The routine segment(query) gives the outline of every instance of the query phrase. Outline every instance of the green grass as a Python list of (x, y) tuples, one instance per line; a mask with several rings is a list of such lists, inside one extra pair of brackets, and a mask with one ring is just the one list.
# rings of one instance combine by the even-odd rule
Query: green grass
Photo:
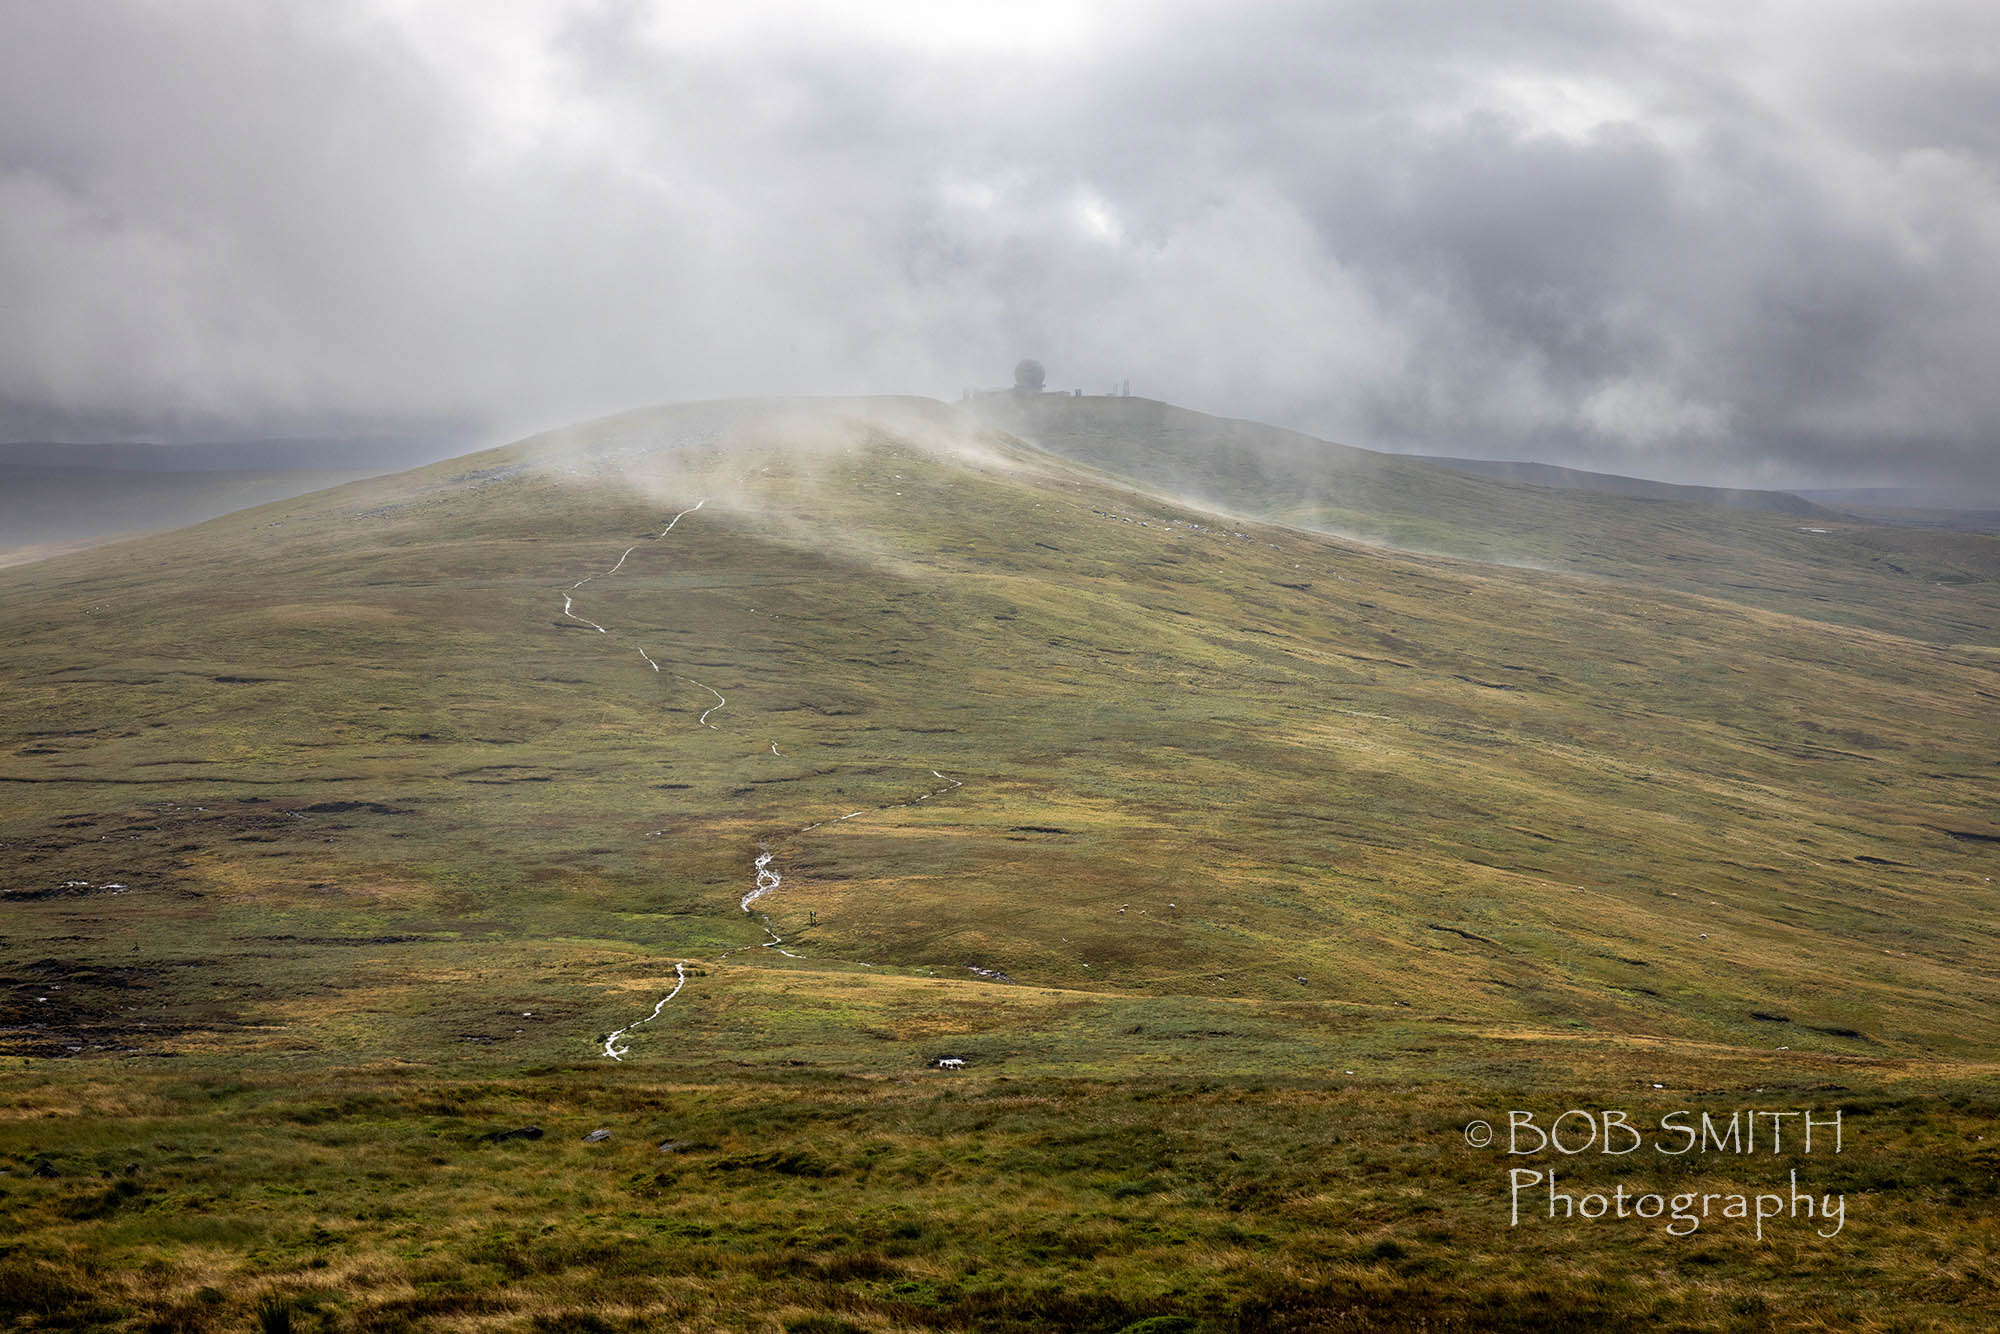
[[(823, 1069), (545, 1070), (455, 1079), (399, 1065), (354, 1068), (305, 1088), (270, 1075), (236, 1079), (201, 1063), (173, 1078), (150, 1071), (84, 1087), (81, 1106), (17, 1098), (0, 1137), (0, 1162), (46, 1162), (53, 1177), (5, 1177), (10, 1214), (28, 1229), (0, 1261), (0, 1295), (32, 1320), (41, 1301), (50, 1321), (243, 1326), (257, 1302), (289, 1300), (300, 1328), (526, 1327), (597, 1319), (610, 1327), (777, 1328), (816, 1316), (867, 1329), (1126, 1329), (1147, 1318), (1180, 1317), (1198, 1329), (1542, 1329), (1653, 1321), (1672, 1328), (1975, 1328), (1992, 1305), (1995, 1154), (1965, 1144), (2000, 1131), (1991, 1087), (1923, 1071), (1701, 1053), (1653, 1055), (1529, 1042), (1496, 1054), (1485, 1042), (1450, 1037), (1402, 1053), (1379, 1041), (1363, 1077), (1126, 1076), (1115, 1080), (905, 1074), (875, 1081)], [(1464, 1120), (1497, 1114), (1508, 1098), (1552, 1109), (1575, 1101), (1634, 1109), (1844, 1104), (1844, 1154), (1655, 1164), (1586, 1157), (1558, 1163), (1570, 1189), (1724, 1191), (1783, 1189), (1787, 1172), (1847, 1200), (1842, 1233), (1822, 1240), (1801, 1224), (1712, 1223), (1681, 1239), (1652, 1224), (1509, 1223), (1505, 1160), (1463, 1144)], [(1634, 1093), (1632, 1070), (1665, 1077), (1677, 1091)], [(489, 1140), (495, 1129), (542, 1127), (541, 1139)]]
[(1687, 592), (1797, 616), (1949, 644), (2000, 644), (2000, 545), (1989, 535), (1864, 522), (1799, 501), (1797, 513), (1548, 487), (1470, 475), (1423, 460), (1343, 446), (1260, 424), (1217, 418), (1146, 399), (1048, 396), (1037, 400), (981, 400), (979, 409), (1062, 455), (1177, 493), (1200, 496), (1234, 511), (1400, 548)]
[[(1628, 524), (1630, 574), (1609, 580), (1394, 553), (1291, 527), (1225, 520), (1023, 447), (930, 404), (846, 404), (724, 427), (715, 407), (650, 412), (0, 575), (0, 921), (0, 1191), (26, 1225), (0, 1249), (0, 1305), (31, 1326), (383, 1328), (838, 1328), (1120, 1327), (1178, 1316), (1205, 1328), (1601, 1327), (1981, 1327), (1992, 1313), (1994, 965), (1994, 656), (1916, 599), (1900, 634), (1888, 585), (1830, 582), (1838, 609), (1809, 619), (1640, 575), (1658, 531)], [(1866, 1108), (1852, 1237), (1758, 1243), (1728, 1229), (1683, 1242), (1637, 1227), (1506, 1229), (1498, 1160), (1466, 1149), (1457, 1127), (1501, 1107), (1830, 1105)], [(760, 905), (798, 959), (780, 957), (737, 906), (763, 849), (785, 882)], [(681, 962), (689, 982), (616, 1065), (599, 1045), (671, 989)], [(1701, 1170), (1751, 1186), (1783, 1174), (1760, 1159)], [(1901, 1297), (1853, 1301), (1856, 1267)], [(482, 1134), (534, 1122), (545, 1139), (486, 1143)]]

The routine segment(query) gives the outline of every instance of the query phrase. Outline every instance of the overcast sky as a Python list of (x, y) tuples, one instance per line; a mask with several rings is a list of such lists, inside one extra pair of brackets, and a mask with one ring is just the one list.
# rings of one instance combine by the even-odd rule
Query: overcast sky
[(498, 438), (642, 403), (753, 393), (956, 392), (1009, 381), (1017, 357), (1040, 357), (1054, 386), (1133, 392), (1376, 447), (1555, 460), (1683, 480), (2000, 482), (2000, 9), (1990, 0), (1671, 0), (953, 5), (941, 0), (836, 5), (523, 0), (131, 3), (0, 0), (0, 439), (215, 437), (476, 426)]

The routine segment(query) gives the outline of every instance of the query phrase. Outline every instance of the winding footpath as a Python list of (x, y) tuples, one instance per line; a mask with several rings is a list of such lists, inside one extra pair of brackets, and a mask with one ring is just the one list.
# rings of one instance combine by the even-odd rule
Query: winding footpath
[[(685, 962), (675, 962), (676, 983), (673, 989), (659, 1000), (647, 1016), (609, 1034), (604, 1040), (603, 1056), (621, 1062), (630, 1049), (629, 1043), (620, 1042), (631, 1030), (656, 1019), (668, 1003), (679, 995), (687, 980)], [(586, 575), (563, 591), (563, 616), (606, 635), (611, 633), (606, 627), (576, 614), (573, 607), (577, 590), (600, 575)], [(653, 540), (664, 539), (685, 516), (702, 508), (706, 502), (705, 496), (694, 506), (675, 514)], [(614, 565), (601, 576), (607, 578), (618, 573), (641, 544), (634, 544), (623, 551)], [(661, 673), (661, 665), (641, 646), (635, 646), (640, 656), (657, 675)], [(721, 707), (722, 695), (711, 690), (719, 701), (715, 708)], [(700, 721), (706, 724), (707, 716), (705, 712)]]
[(786, 957), (795, 959), (799, 956), (783, 948), (784, 939), (777, 934), (768, 916), (755, 910), (753, 906), (759, 899), (775, 891), (782, 883), (782, 875), (769, 867), (775, 855), (765, 848), (753, 862), (754, 888), (742, 898), (739, 905), (742, 911), (755, 917), (759, 920), (768, 938), (762, 945)]
[(659, 536), (663, 537), (670, 533), (679, 520), (687, 514), (701, 509), (705, 504), (705, 497), (698, 501), (695, 506), (677, 513), (664, 528)]
[(782, 879), (780, 873), (768, 869), (774, 855), (767, 850), (761, 852), (753, 864), (755, 887), (740, 900), (740, 908), (748, 913), (757, 900), (774, 891), (780, 886)]
[(701, 713), (697, 720), (698, 725), (706, 726), (716, 730), (721, 730), (718, 725), (708, 722), (709, 716), (726, 706), (726, 699), (713, 688), (691, 678), (683, 677), (679, 679), (704, 690), (715, 696), (717, 703)]
[(586, 578), (571, 586), (571, 590), (564, 593), (563, 615), (595, 630), (602, 635), (610, 633), (603, 626), (574, 614), (572, 610), (573, 602), (573, 589), (590, 580)]
[(666, 1005), (678, 995), (686, 983), (685, 963), (676, 962), (675, 967), (677, 981), (674, 988), (657, 1002), (651, 1013), (632, 1024), (613, 1032), (605, 1038), (604, 1055), (613, 1060), (622, 1062), (623, 1056), (629, 1053), (630, 1045), (620, 1045), (619, 1040), (633, 1029), (656, 1019)]
[[(759, 945), (792, 960), (802, 957), (785, 948), (786, 940), (776, 932), (769, 916), (755, 907), (758, 901), (779, 890), (784, 876), (772, 866), (776, 856), (767, 844), (762, 846), (751, 867), (753, 886), (739, 901), (740, 911), (758, 921), (767, 938)], [(621, 1063), (631, 1046), (624, 1040), (633, 1030), (658, 1018), (666, 1006), (680, 994), (688, 978), (685, 961), (675, 963), (676, 984), (645, 1017), (612, 1032), (603, 1040), (603, 1056)], [(889, 803), (857, 810), (799, 828), (794, 836), (875, 813), (911, 807), (964, 786), (963, 780), (953, 779), (932, 768), (930, 774), (944, 784), (907, 801)], [(580, 579), (563, 591), (563, 616), (607, 636), (612, 633), (607, 627), (574, 613), (576, 591), (597, 578), (607, 578), (620, 572), (642, 543), (627, 547), (609, 569)], [(727, 706), (727, 699), (714, 688), (687, 676), (677, 678), (714, 696), (716, 702), (698, 715), (697, 725), (721, 731), (709, 718)], [(706, 506), (705, 497), (692, 506), (675, 514), (652, 541), (667, 537), (682, 519)], [(642, 646), (635, 646), (637, 653), (656, 675), (664, 675), (662, 665)], [(768, 743), (771, 755), (783, 757), (774, 739)], [(719, 962), (740, 951), (732, 950), (719, 955)], [(874, 968), (871, 962), (858, 966)]]

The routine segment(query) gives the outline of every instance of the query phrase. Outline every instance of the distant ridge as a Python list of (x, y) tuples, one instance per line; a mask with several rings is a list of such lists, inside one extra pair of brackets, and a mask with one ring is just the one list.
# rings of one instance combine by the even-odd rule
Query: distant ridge
[(990, 395), (962, 405), (978, 417), (1062, 456), (1208, 507), (1404, 551), (1614, 579), (1953, 644), (1993, 641), (1995, 587), (2000, 587), (2000, 549), (1969, 531), (1856, 519), (1790, 493), (1674, 485), (1532, 464), (1490, 464), (1366, 450), (1251, 421), (1216, 417), (1142, 397)]
[(1969, 486), (1883, 486), (1813, 489), (1799, 488), (1796, 493), (1810, 500), (1846, 510), (1871, 507), (1902, 510), (1981, 511), (2000, 511), (2000, 487), (1975, 485)]
[(284, 438), (183, 444), (30, 442), (0, 443), (0, 566), (36, 560), (115, 538), (176, 527), (369, 476), (398, 471), (451, 456), (473, 447), (465, 436), (425, 435)]
[(1428, 455), (1409, 456), (1458, 471), (1507, 481), (1563, 489), (1630, 496), (1645, 499), (1671, 500), (1720, 505), (1807, 517), (1832, 517), (1833, 512), (1791, 492), (1675, 484), (1526, 461), (1480, 460)]
[(1276, 507), (1324, 499), (1347, 509), (1386, 515), (1430, 510), (1457, 500), (1470, 503), (1460, 517), (1473, 519), (1493, 504), (1532, 504), (1525, 492), (1503, 497), (1485, 489), (1460, 493), (1465, 476), (1541, 490), (1734, 508), (1798, 517), (1836, 519), (1838, 512), (1788, 492), (1673, 484), (1529, 462), (1490, 461), (1370, 450), (1260, 423), (1208, 415), (1157, 400), (1122, 396), (988, 395), (969, 404), (975, 414), (1022, 434), (1065, 456), (1265, 514), (1280, 512)]
[(399, 470), (444, 459), (477, 447), (477, 438), (464, 435), (393, 435), (278, 438), (178, 444), (27, 441), (0, 444), (0, 469), (32, 468), (98, 472), (165, 472), (382, 471)]
[(1966, 489), (1929, 486), (1849, 488), (1800, 491), (1807, 498), (1865, 521), (1960, 532), (2000, 534), (2000, 491), (1974, 486)]

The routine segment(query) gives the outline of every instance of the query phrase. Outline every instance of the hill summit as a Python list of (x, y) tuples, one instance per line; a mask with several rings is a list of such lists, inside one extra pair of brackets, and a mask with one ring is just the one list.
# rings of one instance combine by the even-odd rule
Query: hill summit
[[(1584, 1309), (1707, 1311), (1713, 1279), (1681, 1276), (1657, 1228), (1616, 1234), (1631, 1278), (1568, 1270), (1569, 1233), (1507, 1231), (1496, 1159), (1467, 1153), (1463, 1126), (1494, 1108), (1765, 1106), (1768, 1090), (1829, 1089), (1874, 1111), (1871, 1171), (1926, 1184), (1895, 1196), (1898, 1217), (1950, 1234), (1969, 1227), (1927, 1135), (1963, 1136), (1979, 1113), (1933, 1126), (1899, 1090), (1977, 1087), (1995, 1044), (1991, 649), (1950, 641), (1943, 599), (1890, 606), (1888, 573), (1829, 575), (1808, 618), (1785, 587), (1728, 590), (1669, 559), (1689, 547), (1829, 571), (1880, 534), (1780, 535), (1795, 516), (1537, 488), (1295, 441), (1316, 489), (1292, 493), (1267, 433), (1136, 400), (1065, 400), (1016, 430), (922, 398), (715, 402), (641, 411), (0, 574), (0, 902), (10, 1161), (49, 1165), (9, 1200), (40, 1238), (3, 1291), (80, 1292), (84, 1264), (119, 1274), (97, 1298), (152, 1317), (274, 1272), (373, 1322), (410, 1310), (579, 1311), (602, 1289), (655, 1323), (739, 1299), (750, 1313), (839, 1308), (891, 1323), (1126, 1325), (1195, 1308), (1261, 1328), (1276, 1309), (1508, 1321), (1550, 1289)], [(1446, 522), (1499, 543), (1523, 505), (1587, 516), (1615, 578), (1401, 551), (1321, 531), (1371, 495), (1408, 500), (1384, 525)], [(133, 1199), (178, 1199), (255, 1255), (156, 1242), (116, 1221)], [(1171, 1295), (1151, 1284), (1188, 1243), (1209, 1258)], [(83, 1097), (92, 1122), (64, 1147), (42, 1134)], [(1903, 1273), (1900, 1248), (1863, 1240), (1869, 1262)], [(1783, 1259), (1754, 1250), (1738, 1263), (1770, 1281)], [(1607, 1190), (1616, 1162), (1564, 1167)]]

